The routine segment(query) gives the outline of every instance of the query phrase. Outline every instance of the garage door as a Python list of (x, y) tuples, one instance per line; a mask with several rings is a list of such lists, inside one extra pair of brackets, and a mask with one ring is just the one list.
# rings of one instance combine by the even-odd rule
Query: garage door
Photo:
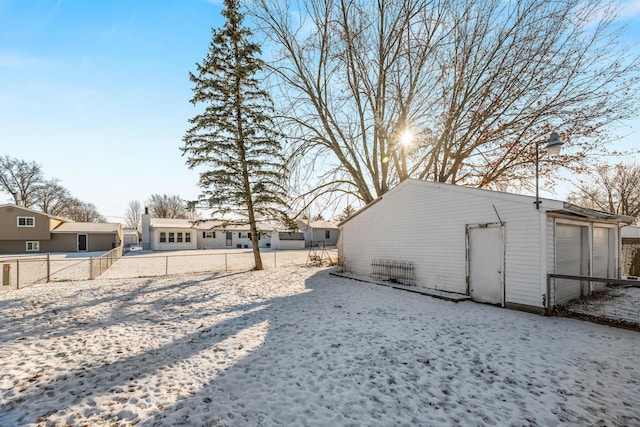
[[(587, 261), (588, 255), (587, 248), (585, 244), (586, 236), (586, 227), (574, 225), (558, 224), (556, 226), (555, 249), (556, 258), (555, 267), (556, 274), (577, 275), (586, 275), (587, 271)], [(578, 298), (583, 294), (582, 289), (583, 283), (577, 280), (557, 279), (555, 283), (555, 304), (562, 304), (573, 299)]]

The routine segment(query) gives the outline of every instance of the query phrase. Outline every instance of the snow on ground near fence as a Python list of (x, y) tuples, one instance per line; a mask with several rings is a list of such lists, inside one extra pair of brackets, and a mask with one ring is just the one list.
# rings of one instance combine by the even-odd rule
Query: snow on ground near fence
[[(251, 249), (239, 249), (218, 250), (156, 251), (139, 251), (129, 252), (119, 260), (100, 277), (110, 278), (144, 277), (171, 274), (178, 274), (204, 272), (240, 271), (254, 268), (254, 257)], [(265, 268), (277, 268), (296, 265), (305, 265), (309, 257), (309, 250), (279, 250), (261, 249), (261, 259)], [(327, 250), (325, 258), (329, 256), (337, 257), (337, 249)]]
[(584, 298), (569, 304), (566, 308), (569, 312), (599, 317), (603, 319), (614, 320), (620, 320), (638, 325), (640, 325), (640, 287), (636, 286), (632, 287), (614, 286), (609, 286), (605, 292), (599, 293), (590, 298)]
[(49, 266), (46, 253), (6, 255), (0, 255), (0, 265), (10, 264), (10, 286), (4, 286), (0, 287), (0, 294), (6, 292), (16, 290), (18, 281), (21, 287), (31, 286), (36, 283), (43, 283), (47, 281), (47, 276), (51, 281), (84, 280), (91, 278), (91, 258), (98, 258), (106, 252), (77, 252), (73, 253), (53, 253), (49, 254)]
[(640, 333), (570, 319), (545, 317), (468, 302), (455, 303), (329, 275), (327, 268), (291, 267), (273, 270), (226, 273), (190, 274), (131, 279), (105, 279), (37, 285), (0, 296), (0, 358), (2, 362), (0, 410), (1, 425), (189, 425), (505, 425), (597, 425), (620, 426), (640, 425)]

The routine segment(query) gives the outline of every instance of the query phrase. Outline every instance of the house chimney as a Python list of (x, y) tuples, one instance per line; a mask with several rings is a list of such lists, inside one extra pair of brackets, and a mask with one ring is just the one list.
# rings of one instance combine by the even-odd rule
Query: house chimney
[(142, 216), (141, 221), (141, 241), (143, 249), (147, 250), (151, 249), (150, 238), (151, 238), (150, 231), (151, 226), (150, 217), (148, 213), (148, 209), (149, 208), (145, 207), (145, 212)]
[(22, 207), (26, 206), (25, 205), (23, 200), (21, 199), (17, 199), (16, 201), (16, 205)]

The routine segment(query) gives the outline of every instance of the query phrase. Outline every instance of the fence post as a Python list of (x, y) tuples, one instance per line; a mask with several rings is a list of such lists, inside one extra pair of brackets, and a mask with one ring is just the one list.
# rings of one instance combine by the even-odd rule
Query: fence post
[(47, 256), (47, 283), (50, 282), (50, 254), (48, 251)]
[(277, 267), (277, 252), (278, 251), (274, 250), (274, 269), (278, 268)]
[(168, 275), (168, 261), (169, 257), (167, 255), (165, 258), (165, 275)]
[(20, 280), (20, 269), (19, 258), (17, 258), (16, 261), (16, 289), (19, 289)]
[(89, 279), (92, 280), (93, 278), (93, 257), (90, 257), (89, 268)]
[(228, 265), (227, 254), (225, 251), (225, 271), (228, 271)]

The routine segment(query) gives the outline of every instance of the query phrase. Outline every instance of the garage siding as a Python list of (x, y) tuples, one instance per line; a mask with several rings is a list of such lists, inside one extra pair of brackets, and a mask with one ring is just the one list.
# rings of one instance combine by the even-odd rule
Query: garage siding
[(409, 261), (414, 262), (417, 286), (425, 287), (467, 294), (466, 271), (466, 225), (505, 222), (505, 262), (506, 302), (542, 307), (540, 271), (546, 268), (541, 261), (540, 233), (544, 212), (502, 193), (497, 197), (491, 192), (413, 180), (404, 182), (342, 226), (342, 254), (347, 270), (364, 275), (372, 274), (371, 261), (376, 258)]

